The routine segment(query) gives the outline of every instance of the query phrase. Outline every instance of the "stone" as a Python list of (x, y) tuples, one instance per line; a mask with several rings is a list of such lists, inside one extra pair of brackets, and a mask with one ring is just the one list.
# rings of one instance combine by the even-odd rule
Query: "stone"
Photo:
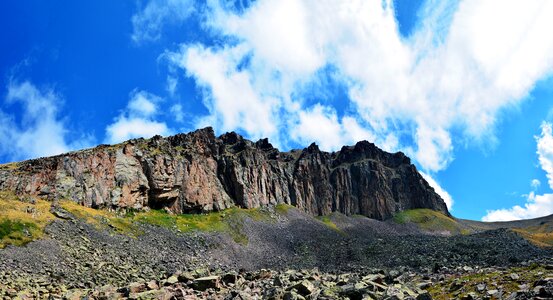
[(225, 284), (235, 284), (237, 280), (238, 276), (237, 274), (233, 273), (226, 273), (221, 277), (221, 281)]
[(293, 286), (293, 288), (297, 290), (300, 295), (305, 296), (312, 294), (316, 289), (314, 285), (309, 281), (308, 280), (304, 280), (299, 283)]
[(219, 289), (220, 287), (220, 277), (218, 276), (206, 276), (208, 277), (204, 277), (198, 278), (194, 280), (192, 285), (195, 290), (204, 291), (211, 288), (214, 289)]
[(180, 281), (179, 280), (178, 276), (174, 275), (170, 276), (166, 281), (165, 280), (166, 284), (171, 285), (176, 283)]
[(140, 293), (146, 291), (147, 287), (147, 286), (145, 283), (141, 282), (137, 282), (133, 283), (130, 283), (128, 287), (129, 293)]
[(72, 218), (71, 215), (61, 208), (52, 206), (50, 210), (51, 213), (55, 216), (61, 219), (68, 220)]
[(432, 298), (430, 294), (426, 291), (422, 293), (418, 295), (417, 294), (416, 300), (432, 300)]
[(463, 286), (464, 285), (457, 280), (456, 280), (452, 282), (449, 288), (449, 292), (453, 292), (458, 290), (462, 288)]
[(305, 297), (304, 297), (293, 291), (289, 291), (285, 293), (283, 297), (283, 300), (305, 300)]
[(159, 289), (159, 286), (156, 280), (152, 280), (146, 283), (146, 287), (150, 290), (155, 290)]
[(196, 277), (195, 275), (190, 272), (183, 272), (177, 275), (177, 277), (179, 282), (181, 282), (185, 283), (191, 281), (193, 281)]
[(508, 276), (513, 280), (518, 280), (520, 278), (518, 274), (514, 273), (512, 273)]
[(485, 291), (486, 288), (486, 284), (482, 283), (481, 284), (477, 284), (476, 289), (477, 291), (481, 293)]

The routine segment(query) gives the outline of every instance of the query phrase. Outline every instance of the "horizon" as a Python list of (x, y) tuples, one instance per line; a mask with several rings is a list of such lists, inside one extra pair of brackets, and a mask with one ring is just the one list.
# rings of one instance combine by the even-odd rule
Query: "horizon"
[(315, 141), (323, 151), (333, 151), (365, 139), (386, 152), (404, 152), (421, 173), (447, 203), (451, 214), (463, 219), (498, 221), (535, 218), (553, 214), (553, 106), (548, 100), (553, 97), (553, 38), (548, 31), (553, 25), (553, 3), (536, 1), (531, 3), (468, 1), (371, 1), (329, 2), (318, 5), (308, 2), (266, 0), (229, 2), (181, 0), (153, 0), (121, 2), (99, 1), (54, 3), (7, 1), (0, 4), (0, 72), (0, 164), (65, 153), (106, 143), (113, 144), (140, 137), (164, 136), (193, 131), (210, 125), (218, 136), (231, 130), (253, 141), (267, 137), (278, 150), (302, 149)]

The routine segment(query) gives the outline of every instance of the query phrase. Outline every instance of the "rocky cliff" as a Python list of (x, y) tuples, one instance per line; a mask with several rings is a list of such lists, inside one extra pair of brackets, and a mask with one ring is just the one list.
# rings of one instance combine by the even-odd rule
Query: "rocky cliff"
[(70, 199), (88, 207), (122, 209), (167, 208), (176, 213), (201, 212), (220, 210), (236, 205), (246, 208), (251, 208), (282, 203), (290, 204), (315, 215), (324, 215), (336, 211), (346, 214), (359, 214), (378, 219), (388, 218), (398, 211), (416, 208), (428, 208), (448, 213), (445, 203), (421, 176), (403, 153), (390, 154), (365, 141), (358, 142), (355, 146), (344, 146), (340, 151), (331, 153), (323, 152), (314, 143), (305, 149), (281, 152), (270, 144), (266, 138), (254, 143), (233, 132), (217, 137), (210, 127), (185, 134), (180, 134), (165, 138), (158, 136), (148, 139), (135, 139), (116, 145), (102, 145), (91, 149), (0, 166), (0, 189), (12, 191), (21, 196), (29, 195), (52, 199)]

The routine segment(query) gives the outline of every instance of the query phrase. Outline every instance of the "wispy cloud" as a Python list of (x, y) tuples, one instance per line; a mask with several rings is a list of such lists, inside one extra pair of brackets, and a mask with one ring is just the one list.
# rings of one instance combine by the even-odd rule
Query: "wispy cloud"
[(0, 154), (10, 160), (19, 160), (59, 154), (72, 150), (90, 146), (93, 142), (91, 137), (85, 136), (80, 140), (69, 141), (67, 137), (68, 133), (65, 120), (59, 116), (59, 109), (63, 104), (60, 96), (52, 89), (39, 89), (32, 83), (28, 81), (19, 82), (12, 81), (7, 85), (8, 92), (5, 100), (7, 105), (20, 106), (21, 110), (21, 118), (0, 111)]
[(194, 10), (194, 1), (190, 0), (152, 0), (136, 14), (132, 18), (133, 32), (131, 37), (134, 42), (138, 43), (155, 41), (160, 39), (163, 27), (168, 23), (173, 23), (185, 20)]
[(155, 117), (158, 113), (158, 105), (162, 100), (160, 97), (145, 91), (136, 90), (131, 93), (129, 101), (126, 108), (115, 118), (114, 122), (106, 127), (106, 143), (115, 144), (129, 139), (142, 137), (147, 138), (157, 135), (168, 135), (172, 133), (165, 122), (155, 121)]
[[(539, 180), (535, 179), (531, 182), (532, 191), (528, 195), (525, 203), (523, 207), (518, 205), (505, 209), (491, 210), (481, 219), (484, 221), (506, 221), (540, 217), (546, 215), (553, 214), (553, 193), (547, 193), (540, 195), (534, 192), (540, 184)], [(540, 165), (545, 172), (548, 179), (549, 187), (553, 190), (553, 133), (552, 124), (544, 121), (541, 126), (541, 135), (536, 137), (537, 145), (537, 152)]]

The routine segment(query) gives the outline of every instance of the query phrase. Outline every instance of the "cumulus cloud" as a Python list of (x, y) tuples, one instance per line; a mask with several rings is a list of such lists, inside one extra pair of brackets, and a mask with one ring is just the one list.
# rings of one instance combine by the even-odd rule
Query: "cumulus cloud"
[(449, 211), (453, 211), (453, 207), (454, 201), (451, 195), (443, 188), (441, 186), (432, 176), (424, 172), (420, 172), (424, 179), (428, 182), (431, 187), (433, 187), (436, 193), (441, 196), (441, 197), (444, 201)]
[(173, 23), (185, 20), (194, 11), (193, 2), (192, 0), (152, 0), (139, 12), (132, 17), (133, 32), (131, 37), (134, 42), (138, 43), (158, 40), (161, 36), (161, 33), (164, 25), (168, 23)]
[[(182, 44), (178, 50), (168, 50), (164, 55), (173, 67), (181, 68), (203, 90), (203, 101), (210, 114), (198, 120), (196, 126), (211, 124), (219, 130), (241, 130), (252, 138), (267, 136), (285, 146), (288, 142), (303, 143), (315, 139), (325, 150), (335, 150), (344, 143), (362, 137), (381, 145), (387, 142), (391, 149), (407, 151), (428, 173), (443, 170), (454, 159), (455, 137), (477, 144), (493, 144), (495, 140), (494, 130), (501, 112), (519, 104), (531, 90), (536, 82), (553, 71), (553, 37), (548, 32), (553, 26), (553, 3), (549, 1), (522, 3), (518, 1), (465, 1), (459, 4), (439, 4), (429, 0), (421, 11), (422, 21), (408, 40), (399, 34), (392, 1), (330, 1), (320, 2), (283, 0), (260, 0), (239, 12), (213, 1), (208, 2), (202, 16), (205, 28), (219, 39), (215, 46), (195, 42)], [(334, 80), (344, 83), (345, 95), (334, 103), (326, 103), (321, 99), (313, 101), (302, 87), (321, 78), (321, 70), (331, 67), (335, 72)], [(340, 111), (335, 103), (347, 108)]]
[[(522, 206), (517, 205), (510, 208), (487, 211), (487, 215), (482, 218), (483, 221), (506, 221), (540, 217), (553, 214), (553, 193), (546, 193), (542, 195), (537, 195), (535, 190), (540, 184), (539, 180), (535, 179), (530, 183), (533, 190), (526, 198), (526, 203)], [(552, 124), (544, 121), (541, 126), (541, 134), (536, 137), (538, 158), (541, 167), (546, 173), (548, 180), (549, 187), (553, 190), (553, 135)]]
[(4, 156), (11, 160), (19, 160), (59, 154), (73, 150), (91, 145), (91, 139), (87, 137), (78, 140), (70, 141), (67, 136), (66, 122), (59, 116), (59, 109), (62, 105), (61, 96), (51, 89), (39, 89), (32, 83), (28, 81), (22, 82), (9, 82), (6, 100), (7, 105), (19, 105), (22, 113), (20, 118), (0, 110), (0, 155)]
[(163, 99), (153, 94), (143, 91), (136, 90), (131, 93), (131, 98), (128, 103), (126, 108), (121, 112), (119, 116), (115, 118), (114, 122), (106, 127), (106, 137), (105, 142), (112, 144), (118, 143), (129, 139), (142, 137), (147, 138), (157, 135), (170, 135), (172, 132), (164, 122), (155, 121), (155, 117), (158, 113), (158, 105)]

